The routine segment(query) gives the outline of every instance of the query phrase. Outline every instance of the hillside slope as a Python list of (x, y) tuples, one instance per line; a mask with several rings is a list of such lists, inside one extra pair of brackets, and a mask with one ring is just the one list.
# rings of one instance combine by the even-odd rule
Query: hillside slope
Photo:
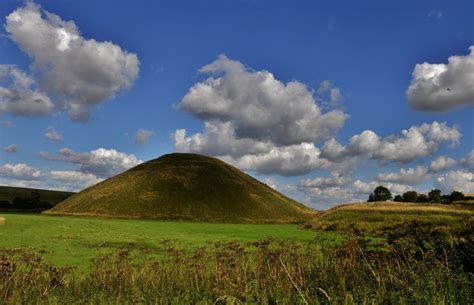
[(358, 203), (342, 205), (325, 211), (309, 222), (304, 226), (317, 230), (325, 230), (359, 234), (388, 234), (406, 227), (423, 227), (428, 229), (441, 228), (445, 229), (449, 231), (463, 228), (467, 225), (474, 226), (474, 207), (469, 205), (404, 203), (396, 202), (375, 202), (373, 203)]
[(0, 201), (7, 201), (11, 203), (13, 202), (14, 198), (19, 197), (26, 198), (30, 198), (33, 191), (36, 190), (39, 192), (41, 201), (45, 201), (55, 205), (66, 198), (70, 196), (75, 193), (70, 192), (50, 190), (39, 189), (35, 189), (19, 187), (4, 186), (0, 186)]
[(200, 221), (231, 222), (299, 222), (307, 220), (315, 216), (315, 211), (283, 195), (239, 170), (217, 159), (201, 155), (176, 153), (163, 156), (139, 165), (123, 173), (82, 191), (72, 196), (46, 213), (51, 214), (92, 215), (116, 217), (189, 220)]

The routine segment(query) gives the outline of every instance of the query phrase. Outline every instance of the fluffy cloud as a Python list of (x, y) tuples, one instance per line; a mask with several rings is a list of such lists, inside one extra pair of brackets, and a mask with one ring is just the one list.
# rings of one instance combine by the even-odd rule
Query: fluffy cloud
[(235, 132), (236, 137), (254, 139), (262, 141), (270, 141), (278, 145), (291, 145), (322, 140), (330, 137), (343, 126), (347, 116), (343, 111), (335, 110), (323, 114), (316, 103), (312, 92), (303, 84), (297, 81), (291, 81), (286, 84), (276, 79), (273, 74), (267, 71), (254, 71), (246, 68), (241, 62), (229, 59), (224, 55), (220, 55), (217, 60), (199, 70), (202, 73), (210, 73), (214, 75), (202, 82), (195, 84), (183, 98), (180, 104), (181, 108), (206, 121), (218, 121), (230, 123)]
[(352, 136), (349, 143), (346, 147), (338, 143), (335, 139), (331, 139), (325, 143), (322, 149), (322, 157), (334, 162), (340, 162), (345, 159), (358, 156), (375, 151), (380, 145), (380, 139), (377, 134), (369, 130), (364, 130), (361, 134)]
[(51, 155), (43, 152), (39, 154), (44, 159), (60, 161), (72, 163), (77, 165), (77, 172), (93, 174), (98, 177), (105, 178), (118, 174), (143, 162), (142, 160), (137, 159), (135, 155), (123, 153), (112, 149), (99, 148), (85, 153), (80, 153), (68, 148), (62, 148), (57, 155)]
[(455, 165), (456, 163), (457, 162), (453, 159), (445, 156), (440, 156), (438, 157), (432, 161), (429, 167), (429, 171), (434, 173), (435, 172), (440, 172), (445, 170)]
[(463, 105), (474, 105), (474, 46), (471, 46), (469, 55), (463, 56), (452, 56), (448, 58), (448, 64), (436, 64), (424, 63), (416, 65), (413, 72), (411, 83), (406, 93), (409, 102), (412, 107), (418, 110), (427, 111), (447, 111)]
[(275, 146), (269, 141), (264, 142), (247, 138), (236, 138), (235, 131), (230, 122), (222, 122), (214, 121), (212, 122), (205, 122), (205, 129), (203, 133), (196, 133), (186, 138), (186, 130), (182, 129), (177, 130), (173, 136), (175, 150), (182, 152), (194, 152), (208, 155), (225, 156), (230, 156), (233, 158), (238, 158), (248, 154), (253, 154), (268, 153)]
[(474, 193), (474, 174), (471, 172), (463, 170), (459, 170), (455, 171), (451, 171), (441, 176), (436, 179), (435, 184), (445, 193), (449, 193), (453, 191), (453, 190), (460, 191), (466, 194), (470, 194)]
[(3, 152), (10, 153), (14, 153), (18, 151), (18, 145), (16, 144), (11, 144), (7, 146), (3, 149), (5, 151)]
[(329, 208), (335, 205), (340, 204), (352, 202), (359, 202), (368, 200), (366, 197), (362, 197), (355, 194), (353, 192), (350, 188), (339, 187), (335, 187), (319, 188), (316, 187), (303, 190), (305, 198), (304, 201), (311, 202), (315, 205), (320, 209), (324, 209)]
[(6, 178), (10, 178), (22, 180), (35, 180), (40, 179), (43, 175), (39, 169), (31, 167), (23, 163), (17, 164), (5, 164), (0, 167), (0, 176)]
[(387, 182), (392, 182), (404, 184), (414, 185), (419, 184), (426, 181), (432, 177), (428, 174), (428, 170), (423, 166), (418, 166), (415, 168), (410, 168), (406, 169), (402, 168), (398, 173), (382, 173), (378, 174), (377, 179), (378, 181)]
[(395, 161), (405, 163), (413, 161), (417, 158), (426, 157), (436, 152), (439, 146), (443, 143), (448, 143), (452, 146), (458, 146), (461, 134), (457, 126), (450, 127), (444, 122), (440, 123), (435, 121), (430, 124), (423, 124), (419, 126), (413, 126), (402, 131), (402, 136), (400, 137), (393, 135), (380, 139), (374, 132), (367, 130), (358, 135), (353, 136), (347, 146), (342, 145), (333, 139), (326, 142), (323, 147), (321, 156), (333, 162), (339, 162), (347, 158), (357, 157), (365, 154), (370, 157), (384, 162), (391, 161)]
[[(25, 6), (17, 9), (7, 16), (5, 28), (14, 42), (33, 60), (34, 75), (38, 76), (41, 89), (57, 98), (59, 108), (66, 110), (72, 119), (78, 121), (88, 120), (90, 108), (112, 97), (121, 90), (130, 87), (138, 75), (139, 69), (139, 61), (136, 55), (125, 51), (111, 42), (99, 42), (93, 39), (84, 39), (73, 21), (64, 21), (58, 16), (42, 9), (36, 4), (28, 1)], [(50, 100), (45, 97), (36, 96), (35, 100), (44, 100), (43, 104), (48, 105), (47, 109), (51, 110)], [(46, 111), (41, 112), (37, 108), (36, 113), (46, 114)]]
[(155, 132), (151, 131), (152, 130), (139, 129), (135, 135), (135, 142), (140, 145), (144, 145), (148, 143), (148, 142), (151, 137), (156, 135)]
[(53, 110), (53, 104), (48, 96), (44, 93), (35, 88), (35, 81), (14, 65), (0, 65), (0, 114), (5, 113), (9, 113), (16, 116), (24, 116), (29, 117), (46, 116)]
[(324, 177), (319, 177), (311, 179), (305, 179), (301, 181), (298, 185), (299, 188), (324, 188), (339, 187), (345, 185), (348, 181), (348, 177), (333, 175), (334, 176), (322, 178)]
[[(414, 189), (408, 185), (395, 183), (387, 183), (376, 181), (365, 182), (360, 180), (357, 180), (353, 182), (352, 188), (355, 194), (363, 195), (367, 196), (374, 191), (377, 186), (382, 185), (386, 187), (390, 190), (392, 194), (401, 194)], [(366, 198), (368, 197), (363, 197)]]
[(41, 170), (26, 164), (21, 163), (19, 164), (6, 164), (0, 167), (0, 183), (3, 185), (22, 187), (49, 189), (57, 189), (73, 191), (78, 191), (95, 184), (103, 180), (98, 178), (93, 174), (83, 173), (75, 171), (41, 171)]
[(47, 131), (44, 136), (48, 139), (54, 141), (60, 141), (63, 139), (63, 135), (55, 130), (53, 126), (49, 126), (47, 130)]
[(48, 179), (57, 181), (62, 183), (61, 187), (74, 190), (80, 190), (98, 183), (103, 180), (98, 178), (93, 174), (85, 173), (74, 171), (51, 171), (48, 175)]
[(402, 137), (388, 137), (384, 139), (379, 147), (373, 154), (373, 158), (386, 161), (390, 161), (409, 162), (417, 158), (426, 157), (436, 152), (440, 144), (444, 142), (448, 142), (452, 145), (458, 145), (461, 135), (457, 126), (449, 127), (445, 122), (439, 123), (435, 121), (431, 124), (423, 124), (420, 126), (412, 126), (407, 130), (402, 130)]
[(297, 81), (285, 83), (278, 80), (269, 71), (255, 71), (248, 68), (238, 61), (229, 59), (224, 55), (220, 55), (215, 61), (198, 70), (202, 73), (210, 73), (211, 77), (194, 85), (180, 102), (180, 108), (186, 110), (204, 121), (205, 126), (204, 131), (187, 136), (185, 129), (176, 130), (173, 136), (175, 150), (183, 152), (193, 152), (216, 156), (245, 170), (253, 170), (260, 174), (277, 174), (287, 176), (302, 175), (316, 169), (328, 168), (331, 162), (320, 158), (320, 150), (313, 143), (331, 137), (342, 127), (348, 115), (338, 109), (323, 113), (315, 101), (324, 102), (322, 95), (327, 95), (329, 104), (336, 104), (341, 98), (340, 90), (328, 81), (322, 83), (315, 96), (309, 88)]
[(311, 143), (300, 143), (302, 144), (279, 147), (274, 147), (266, 153), (245, 155), (237, 159), (223, 158), (224, 160), (234, 164), (244, 170), (253, 170), (260, 174), (277, 174), (285, 176), (296, 176), (305, 174), (317, 169), (329, 168), (330, 162), (320, 158), (320, 150)]
[(473, 167), (474, 169), (474, 150), (470, 150), (472, 151), (469, 153), (464, 157), (460, 160), (460, 164), (466, 167)]

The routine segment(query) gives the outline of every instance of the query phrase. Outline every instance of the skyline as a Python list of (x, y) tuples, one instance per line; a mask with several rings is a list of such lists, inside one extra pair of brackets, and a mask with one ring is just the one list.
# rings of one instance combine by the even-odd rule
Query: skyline
[(451, 3), (422, 1), (377, 3), (370, 1), (355, 3), (303, 2), (296, 5), (281, 1), (274, 5), (265, 1), (178, 3), (163, 2), (132, 4), (125, 2), (40, 1), (28, 2), (7, 0), (0, 10), (3, 31), (0, 37), (0, 140), (1, 147), (0, 184), (71, 190), (77, 191), (147, 160), (172, 152), (194, 152), (215, 156), (234, 165), (291, 197), (315, 208), (327, 208), (335, 204), (365, 199), (378, 184), (386, 185), (396, 195), (412, 189), (423, 192), (436, 188), (474, 193), (474, 25), (469, 13), (474, 7), (468, 0)]

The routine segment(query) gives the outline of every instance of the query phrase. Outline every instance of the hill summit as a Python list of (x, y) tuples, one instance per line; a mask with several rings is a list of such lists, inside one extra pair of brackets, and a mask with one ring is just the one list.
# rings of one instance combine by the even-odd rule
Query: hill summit
[(257, 223), (266, 222), (299, 222), (307, 220), (315, 216), (315, 211), (285, 196), (234, 167), (218, 159), (196, 154), (173, 153), (141, 164), (125, 172), (75, 194), (45, 213), (60, 215), (82, 215), (136, 218), (167, 219), (200, 221)]

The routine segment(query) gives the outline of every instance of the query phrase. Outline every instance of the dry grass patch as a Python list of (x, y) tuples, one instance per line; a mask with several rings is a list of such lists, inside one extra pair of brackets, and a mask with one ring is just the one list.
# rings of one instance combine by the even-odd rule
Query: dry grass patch
[(466, 226), (470, 226), (474, 225), (474, 210), (471, 206), (459, 205), (423, 204), (391, 202), (376, 202), (374, 203), (363, 203), (342, 205), (328, 210), (323, 213), (305, 225), (305, 227), (319, 230), (336, 231), (340, 233), (387, 235), (406, 227), (422, 227), (428, 230), (441, 229), (449, 231), (456, 231)]
[(6, 223), (6, 219), (4, 217), (0, 217), (0, 225), (4, 225)]
[(363, 210), (379, 211), (400, 212), (412, 212), (416, 211), (429, 212), (454, 213), (467, 214), (474, 214), (474, 210), (468, 206), (456, 205), (430, 204), (411, 203), (391, 202), (372, 202), (374, 203), (352, 204), (348, 204), (336, 207), (330, 210), (354, 210), (358, 211)]

